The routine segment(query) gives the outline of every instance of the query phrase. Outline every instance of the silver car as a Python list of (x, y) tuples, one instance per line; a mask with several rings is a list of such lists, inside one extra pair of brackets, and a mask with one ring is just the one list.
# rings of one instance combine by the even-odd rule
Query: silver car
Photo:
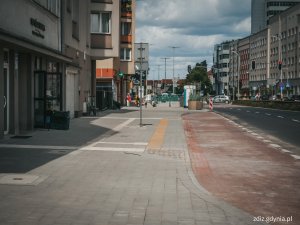
[(230, 100), (229, 96), (223, 95), (218, 95), (214, 97), (213, 100), (214, 103), (224, 103), (228, 104), (230, 101)]

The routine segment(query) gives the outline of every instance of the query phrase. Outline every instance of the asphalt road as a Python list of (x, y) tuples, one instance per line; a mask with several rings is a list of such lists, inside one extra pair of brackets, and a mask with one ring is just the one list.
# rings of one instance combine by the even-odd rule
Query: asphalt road
[(296, 153), (300, 153), (300, 112), (261, 108), (238, 106), (232, 105), (218, 104), (214, 104), (214, 111), (222, 115), (231, 119), (237, 123), (243, 125), (243, 126), (255, 131), (263, 136), (273, 140), (274, 142), (279, 144), (284, 147), (295, 152)]

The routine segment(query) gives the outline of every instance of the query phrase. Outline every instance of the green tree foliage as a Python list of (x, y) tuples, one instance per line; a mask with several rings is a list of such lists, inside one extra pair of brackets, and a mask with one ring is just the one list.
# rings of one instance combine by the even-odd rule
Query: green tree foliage
[(200, 84), (201, 86), (200, 90), (204, 91), (204, 93), (205, 95), (212, 92), (212, 85), (207, 73), (207, 66), (206, 61), (204, 61), (200, 63), (196, 63), (195, 67), (193, 68), (192, 69), (190, 73), (186, 75), (186, 84), (192, 84), (190, 85), (196, 84)]

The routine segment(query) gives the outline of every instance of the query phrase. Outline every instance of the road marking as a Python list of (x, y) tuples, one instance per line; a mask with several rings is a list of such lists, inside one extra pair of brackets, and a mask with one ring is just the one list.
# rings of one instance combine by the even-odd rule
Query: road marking
[(296, 155), (291, 155), (292, 157), (298, 160), (300, 160), (300, 156)]
[(300, 123), (300, 121), (295, 119), (292, 119), (292, 121), (299, 123)]
[(237, 110), (240, 111), (242, 110), (238, 108)]
[(108, 147), (97, 147), (91, 146), (87, 146), (82, 148), (79, 150), (92, 151), (106, 151), (123, 152), (144, 152), (145, 148), (124, 148)]
[(279, 116), (276, 117), (284, 119), (283, 118), (285, 117)]
[(245, 112), (250, 113), (250, 111), (247, 111)]
[(131, 143), (127, 142), (95, 142), (95, 144), (108, 144), (123, 145), (146, 145), (149, 143), (143, 142), (135, 142)]
[(270, 146), (276, 148), (281, 148), (281, 146), (276, 144), (272, 144), (271, 142)]
[(282, 152), (287, 153), (291, 153), (291, 151), (285, 149), (281, 149)]
[(261, 112), (256, 112), (254, 113), (259, 114)]
[(122, 123), (112, 129), (113, 131), (118, 132), (119, 131), (129, 124), (135, 120), (135, 118), (131, 118)]
[(15, 148), (32, 149), (46, 149), (63, 150), (74, 150), (78, 149), (78, 147), (72, 146), (55, 146), (39, 145), (24, 145), (8, 144), (0, 144), (0, 147), (5, 148)]
[(160, 149), (163, 143), (166, 130), (168, 126), (168, 120), (166, 119), (162, 119), (158, 125), (158, 126), (155, 131), (151, 138), (147, 147), (149, 149), (153, 149), (157, 150)]
[(270, 116), (272, 115), (268, 113), (264, 113), (266, 114), (265, 115)]

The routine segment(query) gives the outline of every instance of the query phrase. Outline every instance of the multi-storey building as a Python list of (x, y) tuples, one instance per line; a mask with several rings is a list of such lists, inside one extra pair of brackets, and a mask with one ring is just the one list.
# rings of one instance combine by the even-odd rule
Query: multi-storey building
[[(46, 122), (46, 115), (49, 110), (69, 111), (72, 118), (86, 112), (87, 106), (95, 98), (98, 88), (99, 69), (103, 72), (110, 72), (110, 93), (120, 97), (115, 99), (122, 102), (121, 91), (130, 82), (124, 78), (118, 78), (113, 75), (120, 73), (132, 74), (134, 69), (132, 58), (129, 54), (122, 54), (122, 49), (131, 47), (130, 39), (134, 39), (134, 16), (122, 19), (121, 6), (125, 3), (132, 6), (127, 8), (129, 13), (134, 11), (134, 1), (106, 0), (93, 0), (89, 1), (69, 0), (64, 1), (58, 0), (17, 0), (13, 1), (5, 0), (0, 2), (0, 102), (4, 107), (0, 107), (0, 139), (5, 134), (18, 134), (36, 127), (44, 127)], [(105, 68), (101, 67), (101, 62), (111, 58), (115, 59)], [(98, 103), (106, 100), (99, 98)], [(121, 25), (127, 22), (131, 25)]]
[(239, 85), (241, 97), (249, 97), (249, 75), (250, 61), (249, 63), (250, 55), (250, 38), (249, 36), (239, 40), (238, 46), (238, 50), (240, 58), (240, 66), (239, 71), (240, 69), (239, 83), (240, 81)]
[(251, 33), (253, 34), (258, 32), (261, 30), (265, 29), (269, 23), (269, 19), (273, 16), (276, 15), (290, 7), (295, 5), (299, 3), (300, 1), (300, 0), (252, 0), (251, 5)]
[(229, 60), (229, 55), (230, 43), (229, 41), (219, 44), (215, 45), (214, 50), (213, 65), (215, 81), (215, 88), (216, 94), (228, 94), (229, 85), (228, 84), (228, 78), (229, 66), (228, 68)]
[(249, 45), (249, 37), (245, 37), (245, 38), (232, 41), (230, 45), (230, 50), (229, 55), (230, 53), (229, 71), (228, 75), (229, 79), (229, 91), (230, 89), (229, 95), (232, 96), (232, 99), (236, 99), (237, 94), (241, 94), (239, 96), (244, 98), (249, 96), (249, 54), (250, 50)]
[(249, 84), (250, 92), (252, 96), (257, 92), (261, 92), (266, 89), (267, 85), (267, 81), (269, 77), (269, 51), (270, 53), (269, 46), (269, 30), (268, 28), (250, 36), (250, 59), (251, 67), (249, 71)]
[[(115, 101), (125, 104), (126, 94), (131, 91), (132, 86), (130, 77), (134, 74), (134, 55), (135, 10), (135, 0), (113, 0), (107, 1), (102, 1), (92, 1), (92, 20), (97, 24), (95, 29), (92, 28), (92, 47), (93, 51), (98, 51), (102, 52), (95, 55), (102, 55), (101, 59), (98, 58), (96, 62), (96, 90), (97, 107), (101, 109), (112, 107), (112, 102)], [(97, 29), (96, 28), (105, 20), (107, 20), (107, 26)]]
[[(300, 63), (299, 26), (299, 22), (300, 6), (299, 4), (271, 18), (269, 27), (270, 31), (270, 77), (277, 85), (277, 93), (279, 88), (283, 89), (284, 94), (300, 94), (300, 71), (299, 69)], [(281, 70), (279, 70), (279, 63), (283, 64)]]

